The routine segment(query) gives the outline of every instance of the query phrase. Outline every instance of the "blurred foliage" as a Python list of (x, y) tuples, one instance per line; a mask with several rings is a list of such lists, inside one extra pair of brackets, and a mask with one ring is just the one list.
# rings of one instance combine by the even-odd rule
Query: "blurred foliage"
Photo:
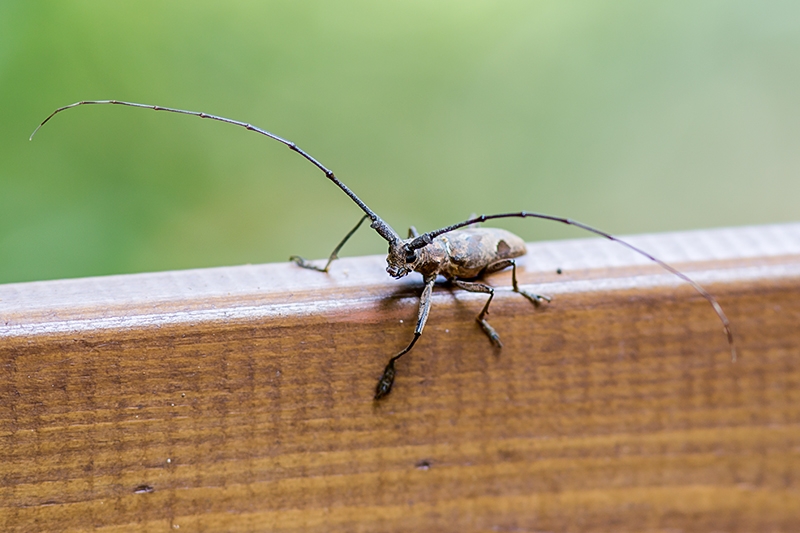
[[(111, 106), (83, 107), (59, 115), (28, 143), (30, 131), (54, 108), (79, 100), (114, 98), (208, 112), (250, 122), (293, 140), (328, 166), (402, 235), (410, 223), (425, 231), (457, 221), (472, 213), (535, 210), (572, 217), (618, 234), (798, 220), (800, 156), (800, 3), (769, 1), (458, 1), (383, 3), (355, 0), (305, 2), (43, 1), (3, 0), (0, 8), (0, 282), (278, 261), (294, 253), (322, 259), (360, 216), (359, 209), (307, 162), (281, 145), (238, 128), (193, 118)], [(547, 222), (511, 221), (504, 225), (529, 240), (585, 235)], [(374, 232), (362, 230), (342, 254), (384, 253), (385, 245)]]

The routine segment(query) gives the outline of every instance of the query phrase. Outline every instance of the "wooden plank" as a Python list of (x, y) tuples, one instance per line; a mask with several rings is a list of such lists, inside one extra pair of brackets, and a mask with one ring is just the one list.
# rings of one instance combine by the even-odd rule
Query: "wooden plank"
[[(437, 288), (426, 332), (408, 358), (401, 361), (394, 391), (381, 403), (371, 397), (386, 360), (411, 339), (419, 279), (389, 280), (381, 256), (340, 260), (329, 276), (280, 264), (6, 285), (0, 287), (0, 523), (1, 531), (498, 531), (798, 531), (800, 523), (800, 223), (636, 237), (630, 239), (685, 271), (715, 294), (731, 319), (740, 360), (733, 365), (720, 324), (707, 302), (676, 279), (612, 243), (593, 239), (530, 244), (520, 281), (534, 291), (554, 296), (553, 304), (537, 308), (511, 291), (499, 290), (489, 318), (506, 345), (494, 350), (474, 321), (483, 296)], [(493, 286), (509, 287), (508, 273), (491, 276)]]

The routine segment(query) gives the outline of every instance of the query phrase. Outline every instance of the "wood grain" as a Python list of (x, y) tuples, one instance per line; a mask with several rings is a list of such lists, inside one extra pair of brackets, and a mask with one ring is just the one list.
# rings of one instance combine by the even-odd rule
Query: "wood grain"
[(414, 350), (398, 364), (398, 379), (390, 396), (377, 404), (371, 397), (386, 360), (411, 339), (419, 279), (390, 280), (381, 257), (348, 258), (334, 264), (330, 276), (280, 264), (6, 285), (0, 290), (0, 531), (27, 531), (799, 531), (800, 522), (800, 224), (633, 237), (633, 241), (685, 271), (715, 294), (730, 317), (740, 354), (734, 365), (718, 320), (705, 300), (674, 278), (615, 244), (594, 239), (530, 244), (519, 280), (531, 290), (553, 296), (552, 304), (538, 308), (509, 290), (509, 274), (492, 275), (489, 282), (499, 288), (489, 318), (506, 346), (494, 349), (474, 321), (485, 297), (437, 287), (427, 328)]

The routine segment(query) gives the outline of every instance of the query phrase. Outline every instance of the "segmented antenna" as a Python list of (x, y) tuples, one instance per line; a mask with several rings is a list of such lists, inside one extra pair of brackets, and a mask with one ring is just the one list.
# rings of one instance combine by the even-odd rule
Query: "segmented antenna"
[(407, 245), (408, 249), (413, 250), (421, 248), (429, 244), (438, 236), (472, 224), (483, 222), (487, 220), (502, 218), (535, 218), (553, 221), (577, 227), (618, 243), (658, 264), (663, 268), (689, 284), (704, 298), (708, 301), (716, 313), (723, 325), (731, 351), (731, 358), (734, 363), (737, 358), (736, 347), (728, 318), (715, 298), (696, 282), (670, 265), (639, 248), (610, 234), (577, 221), (567, 218), (532, 212), (522, 211), (518, 212), (489, 215), (481, 215), (462, 222), (423, 234), (416, 238)]
[(294, 143), (270, 132), (247, 123), (201, 112), (191, 111), (152, 105), (113, 100), (95, 100), (91, 101), (82, 101), (61, 107), (52, 112), (34, 131), (28, 140), (31, 140), (41, 127), (60, 112), (83, 105), (104, 104), (119, 105), (194, 116), (213, 120), (241, 127), (260, 134), (284, 144), (293, 151), (299, 154), (323, 172), (328, 179), (334, 183), (363, 210), (371, 220), (371, 227), (389, 243), (394, 243), (400, 240), (399, 235), (375, 213), (352, 191), (334, 175), (334, 173)]
[[(320, 170), (364, 211), (371, 220), (371, 226), (382, 237), (391, 244), (396, 244), (401, 240), (398, 234), (363, 202), (360, 198), (335, 176), (334, 173), (294, 143), (270, 132), (247, 123), (205, 113), (145, 104), (114, 100), (79, 101), (56, 109), (38, 126), (30, 136), (31, 141), (38, 130), (57, 114), (68, 109), (84, 105), (99, 104), (110, 104), (168, 112), (205, 118), (241, 127), (280, 142), (309, 161)], [(420, 235), (404, 246), (410, 251), (428, 246), (438, 236), (472, 224), (500, 218), (535, 218), (553, 221), (575, 226), (620, 244), (658, 264), (663, 268), (689, 284), (710, 303), (723, 325), (731, 351), (732, 361), (736, 362), (737, 354), (729, 320), (715, 298), (696, 282), (673, 267), (648, 253), (603, 231), (571, 219), (532, 212), (517, 212), (478, 216), (462, 222)]]

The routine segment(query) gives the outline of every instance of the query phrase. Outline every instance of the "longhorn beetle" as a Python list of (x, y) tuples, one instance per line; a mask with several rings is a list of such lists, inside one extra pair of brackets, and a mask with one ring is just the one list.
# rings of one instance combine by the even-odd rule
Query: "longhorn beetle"
[(504, 218), (536, 218), (572, 225), (620, 244), (649, 259), (689, 284), (710, 303), (723, 325), (731, 352), (732, 361), (736, 361), (736, 350), (729, 321), (715, 298), (697, 283), (676, 269), (641, 249), (600, 230), (571, 219), (526, 211), (488, 215), (473, 216), (462, 222), (421, 234), (411, 227), (407, 239), (403, 239), (327, 168), (293, 142), (247, 123), (205, 113), (115, 100), (79, 101), (56, 109), (30, 134), (31, 141), (38, 130), (57, 114), (68, 109), (88, 104), (112, 104), (195, 116), (235, 125), (276, 140), (299, 154), (319, 169), (365, 213), (334, 249), (324, 267), (314, 266), (298, 255), (290, 257), (298, 266), (327, 273), (342, 247), (367, 218), (371, 226), (389, 245), (386, 272), (397, 280), (412, 272), (420, 272), (424, 281), (414, 335), (409, 344), (396, 355), (390, 358), (376, 387), (375, 400), (379, 400), (390, 393), (396, 373), (395, 362), (412, 349), (422, 333), (430, 311), (432, 290), (438, 275), (467, 291), (489, 294), (486, 301), (476, 320), (494, 346), (503, 347), (498, 334), (485, 318), (494, 295), (494, 288), (477, 280), (484, 275), (512, 267), (512, 290), (527, 298), (535, 305), (550, 301), (549, 297), (528, 292), (518, 287), (515, 258), (526, 254), (524, 240), (503, 229), (473, 227), (488, 220)]

